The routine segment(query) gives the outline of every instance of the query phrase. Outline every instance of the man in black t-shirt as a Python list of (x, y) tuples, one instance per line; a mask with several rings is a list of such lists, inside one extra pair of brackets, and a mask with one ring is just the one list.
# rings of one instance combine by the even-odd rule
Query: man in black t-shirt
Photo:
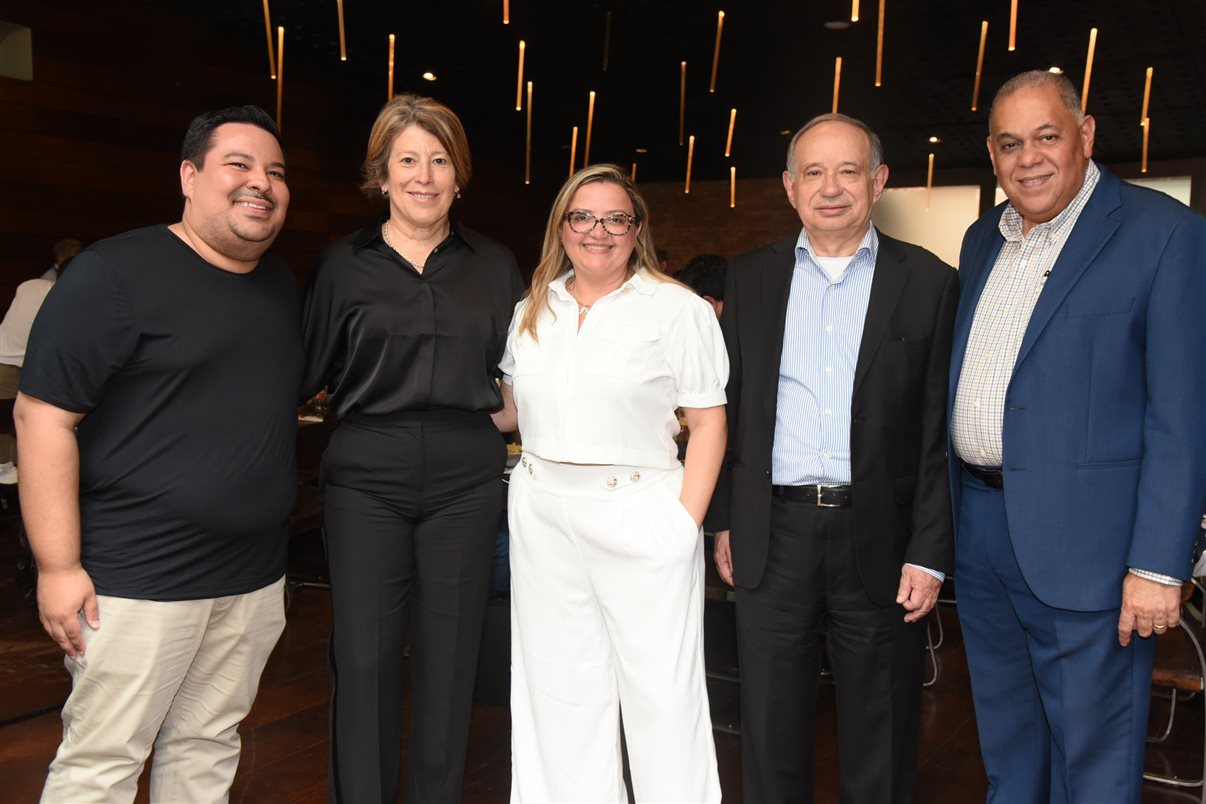
[(261, 109), (248, 105), (207, 113), (194, 119), (184, 139), (180, 172), (184, 209), (179, 223), (128, 232), (90, 246), (46, 300), (31, 335), (15, 411), (20, 451), (22, 509), (38, 569), (38, 611), (47, 633), (65, 650), (74, 688), (63, 710), (64, 735), (43, 791), (42, 801), (132, 801), (143, 764), (153, 745), (151, 801), (218, 801), (227, 797), (241, 751), (237, 727), (250, 709), (261, 673), (284, 625), (282, 592), (288, 522), (296, 491), (294, 443), (302, 357), (296, 285), (286, 265), (265, 253), (281, 229), (290, 199), (278, 129)]

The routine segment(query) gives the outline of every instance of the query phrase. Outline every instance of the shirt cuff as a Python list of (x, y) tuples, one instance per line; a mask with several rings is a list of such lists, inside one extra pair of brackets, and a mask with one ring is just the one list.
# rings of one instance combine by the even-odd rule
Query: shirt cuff
[(922, 566), (910, 563), (906, 566), (912, 566), (936, 578), (942, 583), (945, 579), (945, 575), (943, 572), (935, 570)]
[(1181, 587), (1183, 583), (1182, 579), (1176, 577), (1137, 568), (1131, 567), (1129, 573), (1145, 579), (1157, 582), (1164, 585)]

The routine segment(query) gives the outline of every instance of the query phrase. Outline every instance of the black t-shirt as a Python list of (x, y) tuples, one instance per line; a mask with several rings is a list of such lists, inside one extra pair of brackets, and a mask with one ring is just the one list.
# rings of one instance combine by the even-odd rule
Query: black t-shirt
[(65, 410), (86, 414), (78, 427), (82, 561), (99, 594), (153, 600), (201, 599), (251, 592), (272, 582), (284, 574), (289, 516), (296, 497), (296, 407), (303, 360), (296, 286), (287, 265), (267, 254), (250, 274), (234, 274), (208, 264), (164, 225), (133, 231), (98, 243), (81, 253), (48, 297), (32, 329), (20, 391)]
[(387, 416), (403, 412), (446, 408), (490, 412), (500, 409), (502, 402), (496, 380), (512, 312), (524, 288), (513, 254), (499, 243), (454, 223), (450, 235), (431, 253), (421, 274), (383, 244), (380, 220), (331, 245), (323, 252), (312, 275), (305, 306), (304, 333), (307, 356), (303, 393), (310, 395), (327, 386), (332, 390), (331, 405), (337, 415)]

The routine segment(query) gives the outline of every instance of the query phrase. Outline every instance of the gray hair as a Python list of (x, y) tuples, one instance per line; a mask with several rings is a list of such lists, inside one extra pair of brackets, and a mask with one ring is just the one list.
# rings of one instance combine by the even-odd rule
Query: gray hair
[(870, 165), (871, 173), (875, 173), (883, 163), (883, 148), (879, 137), (867, 124), (855, 118), (839, 113), (828, 113), (814, 117), (795, 133), (788, 146), (786, 163), (788, 172), (794, 181), (796, 175), (795, 152), (796, 146), (801, 138), (809, 131), (819, 125), (830, 122), (841, 122), (852, 126), (862, 131), (868, 138), (870, 149)]
[(1081, 107), (1080, 94), (1070, 79), (1062, 73), (1053, 73), (1048, 70), (1030, 70), (1013, 76), (1000, 87), (995, 96), (989, 111), (989, 124), (990, 130), (998, 105), (1002, 99), (1021, 90), (1049, 86), (1055, 89), (1063, 106), (1073, 115), (1078, 125), (1084, 122), (1085, 114)]

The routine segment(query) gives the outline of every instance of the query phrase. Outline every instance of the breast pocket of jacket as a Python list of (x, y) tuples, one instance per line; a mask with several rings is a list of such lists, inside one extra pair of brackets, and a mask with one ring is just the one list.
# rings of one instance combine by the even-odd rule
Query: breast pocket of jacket
[(631, 321), (615, 321), (609, 323), (607, 330), (599, 335), (592, 349), (588, 350), (584, 370), (589, 373), (625, 380), (632, 383), (641, 384), (666, 375), (668, 371), (663, 345), (658, 329), (643, 322)]

